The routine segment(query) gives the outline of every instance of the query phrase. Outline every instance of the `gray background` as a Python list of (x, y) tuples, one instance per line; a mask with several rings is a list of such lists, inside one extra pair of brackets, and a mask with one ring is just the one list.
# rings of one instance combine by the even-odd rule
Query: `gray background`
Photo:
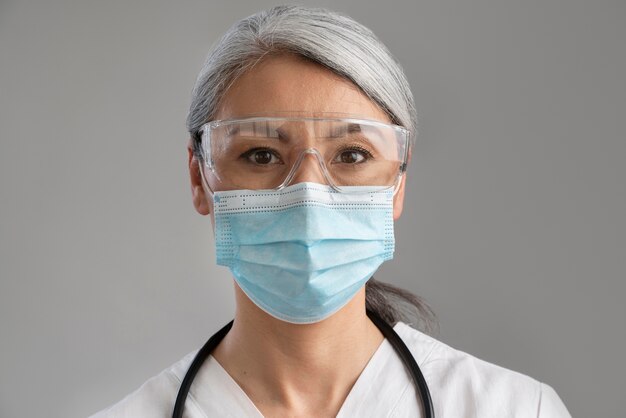
[[(442, 0), (402, 2), (352, 0), (309, 2), (346, 12), (374, 30), (404, 65), (419, 105), (421, 132), (409, 176), (406, 209), (397, 226), (397, 256), (377, 276), (418, 293), (430, 302), (441, 320), (440, 340), (486, 360), (527, 374), (553, 385), (575, 417), (623, 417), (623, 392), (626, 385), (625, 287), (626, 231), (626, 145), (624, 123), (626, 116), (626, 2), (565, 0)], [(274, 3), (232, 0), (228, 5), (206, 1), (1, 1), (0, 12), (0, 417), (82, 417), (110, 405), (199, 345), (234, 313), (229, 272), (215, 266), (210, 221), (194, 213), (187, 177), (184, 122), (192, 85), (210, 45), (232, 22)]]

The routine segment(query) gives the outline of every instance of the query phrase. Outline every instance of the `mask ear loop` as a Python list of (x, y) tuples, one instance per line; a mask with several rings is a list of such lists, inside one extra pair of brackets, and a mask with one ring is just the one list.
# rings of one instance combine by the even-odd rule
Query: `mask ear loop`
[(399, 190), (402, 183), (402, 179), (405, 173), (406, 173), (406, 169), (405, 169), (399, 172), (395, 185), (393, 187), (393, 191), (392, 195), (395, 196)]

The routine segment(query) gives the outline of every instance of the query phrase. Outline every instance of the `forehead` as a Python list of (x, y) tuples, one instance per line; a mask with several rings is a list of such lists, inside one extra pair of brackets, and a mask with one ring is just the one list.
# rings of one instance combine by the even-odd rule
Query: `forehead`
[(304, 115), (316, 116), (332, 113), (390, 123), (389, 117), (354, 84), (320, 65), (292, 55), (280, 55), (265, 58), (237, 79), (227, 91), (221, 102), (215, 119), (228, 119), (259, 114), (268, 115), (289, 112), (297, 112)]

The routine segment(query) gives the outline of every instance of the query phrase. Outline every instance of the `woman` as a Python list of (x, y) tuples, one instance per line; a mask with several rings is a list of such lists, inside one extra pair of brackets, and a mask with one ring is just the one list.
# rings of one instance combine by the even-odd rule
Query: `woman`
[(449, 347), (406, 324), (413, 322), (426, 327), (433, 322), (430, 310), (414, 295), (370, 279), (380, 264), (393, 256), (393, 223), (402, 214), (406, 171), (417, 118), (410, 89), (399, 65), (369, 30), (350, 19), (325, 10), (277, 6), (236, 23), (211, 52), (196, 83), (187, 125), (192, 138), (188, 146), (193, 203), (200, 214), (211, 216), (216, 239), (217, 263), (229, 267), (234, 276), (236, 309), (235, 321), (216, 335), (198, 356), (190, 355), (148, 382), (120, 403), (100, 413), (98, 417), (170, 416), (184, 413), (188, 416), (276, 417), (291, 416), (334, 417), (418, 417), (569, 417), (566, 409), (553, 389), (531, 378), (482, 361)]

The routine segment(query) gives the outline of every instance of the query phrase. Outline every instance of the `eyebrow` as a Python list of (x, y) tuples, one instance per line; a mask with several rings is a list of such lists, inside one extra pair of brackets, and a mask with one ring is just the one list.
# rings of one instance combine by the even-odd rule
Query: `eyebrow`
[(361, 126), (360, 124), (350, 123), (349, 123), (347, 128), (347, 132), (350, 133), (356, 132), (360, 132), (362, 131)]

